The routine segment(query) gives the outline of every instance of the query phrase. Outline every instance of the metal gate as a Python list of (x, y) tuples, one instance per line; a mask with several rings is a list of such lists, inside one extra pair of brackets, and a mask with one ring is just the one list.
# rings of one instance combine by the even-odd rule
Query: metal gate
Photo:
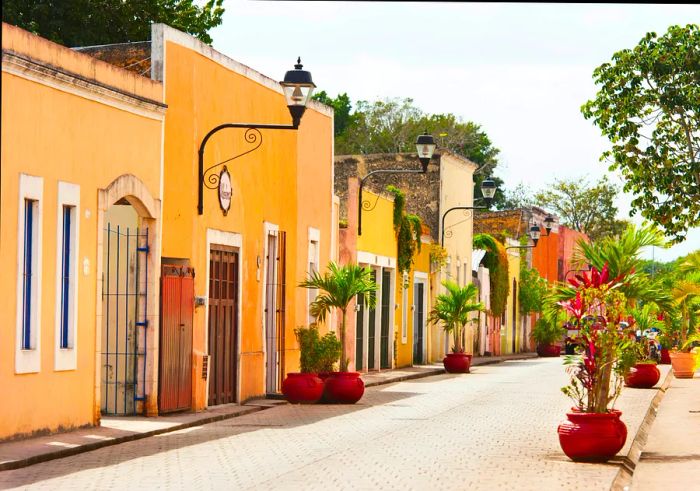
[(148, 276), (147, 264), (148, 244), (148, 229), (113, 226), (109, 222), (105, 231), (105, 258), (102, 279), (102, 300), (103, 308), (101, 376), (101, 413), (105, 415), (126, 415), (135, 414), (137, 409), (136, 401), (145, 401), (145, 373), (147, 312)]
[(159, 359), (159, 412), (166, 412), (191, 409), (192, 396), (192, 332), (194, 300), (194, 269), (186, 266), (163, 265), (161, 279), (161, 319)]
[(390, 293), (391, 272), (386, 268), (382, 272), (381, 312), (380, 368), (385, 369), (391, 368), (391, 358), (389, 354), (390, 348), (389, 338), (390, 324), (390, 320), (393, 313), (393, 304)]
[(237, 359), (238, 313), (239, 309), (238, 300), (239, 279), (238, 268), (239, 255), (233, 248), (222, 246), (212, 246), (210, 251), (209, 306), (208, 335), (209, 373), (209, 385), (208, 406), (236, 402), (237, 390)]

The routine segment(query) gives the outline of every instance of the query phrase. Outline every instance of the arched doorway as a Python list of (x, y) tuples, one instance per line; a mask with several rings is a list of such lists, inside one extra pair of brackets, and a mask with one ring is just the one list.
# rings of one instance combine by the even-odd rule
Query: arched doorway
[(157, 414), (157, 385), (158, 327), (157, 286), (160, 259), (157, 220), (160, 214), (160, 202), (152, 198), (145, 185), (135, 176), (123, 175), (98, 194), (98, 238), (97, 274), (98, 280), (97, 303), (98, 329), (96, 335), (97, 366), (96, 375), (96, 411), (101, 415)]

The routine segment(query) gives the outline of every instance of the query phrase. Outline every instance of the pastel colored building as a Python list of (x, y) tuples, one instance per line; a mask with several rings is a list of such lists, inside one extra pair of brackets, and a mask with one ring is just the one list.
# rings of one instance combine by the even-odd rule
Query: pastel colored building
[[(0, 283), (0, 386), (6, 394), (0, 403), (0, 439), (98, 424), (101, 416), (126, 406), (141, 413), (157, 406), (157, 333), (159, 322), (157, 273), (160, 267), (162, 133), (165, 108), (162, 84), (48, 41), (24, 30), (2, 23), (2, 108), (0, 265), (4, 281)], [(131, 288), (128, 296), (110, 296), (119, 277)], [(131, 329), (131, 344), (117, 343), (116, 329)], [(116, 385), (120, 373), (130, 372), (132, 385)], [(125, 221), (131, 225), (108, 232), (111, 221)], [(117, 249), (124, 254), (117, 260)]]
[[(451, 208), (459, 206), (473, 206), (473, 174), (477, 166), (467, 159), (440, 148), (433, 157), (425, 174), (381, 174), (368, 179), (363, 190), (383, 191), (390, 184), (402, 190), (406, 197), (406, 212), (418, 215), (429, 230), (429, 242), (439, 245), (442, 239), (442, 217)], [(346, 251), (359, 250), (357, 232), (359, 179), (377, 169), (421, 169), (416, 154), (401, 154), (351, 155), (335, 156), (335, 191), (341, 201), (340, 218), (347, 221), (348, 227), (341, 239)], [(431, 265), (429, 306), (436, 294), (442, 290), (441, 282), (448, 278), (462, 285), (471, 282), (472, 228), (472, 211), (454, 210), (445, 217), (445, 247), (446, 263), (440, 267), (435, 264)], [(426, 357), (429, 362), (440, 361), (451, 348), (449, 338), (440, 326), (430, 324), (426, 328)], [(366, 198), (363, 191), (362, 236), (365, 232), (365, 225), (375, 211), (371, 201)], [(472, 351), (473, 333), (468, 329), (465, 346), (468, 353)], [(345, 256), (346, 260), (359, 260), (349, 251)], [(430, 264), (430, 245), (427, 253)]]

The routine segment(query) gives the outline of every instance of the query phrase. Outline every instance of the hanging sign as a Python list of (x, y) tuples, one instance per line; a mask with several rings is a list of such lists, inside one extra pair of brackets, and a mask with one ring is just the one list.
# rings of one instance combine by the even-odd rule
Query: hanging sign
[(231, 178), (226, 166), (224, 166), (219, 175), (218, 192), (220, 206), (223, 212), (223, 215), (226, 216), (230, 208), (231, 202), (232, 193)]

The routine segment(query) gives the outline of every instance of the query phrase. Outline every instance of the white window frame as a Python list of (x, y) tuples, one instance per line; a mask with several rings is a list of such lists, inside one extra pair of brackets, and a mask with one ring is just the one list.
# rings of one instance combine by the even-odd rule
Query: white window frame
[[(43, 177), (20, 174), (19, 179), (17, 250), (17, 309), (15, 363), (15, 373), (36, 373), (40, 371), (41, 365), (41, 311), (42, 257), (43, 239), (42, 235), (43, 223)], [(31, 324), (30, 339), (31, 349), (23, 349), (22, 345), (23, 331), (23, 289), (24, 253), (25, 203), (27, 199), (36, 201), (35, 215), (33, 219), (33, 242), (35, 250), (32, 266), (34, 279), (31, 292)]]
[[(77, 349), (78, 337), (77, 332), (78, 306), (78, 273), (79, 243), (80, 201), (80, 185), (59, 181), (58, 186), (57, 217), (57, 243), (56, 266), (56, 315), (54, 371), (77, 370)], [(70, 268), (68, 327), (68, 348), (61, 348), (62, 295), (63, 233), (63, 216), (64, 206), (72, 207), (71, 235)]]

